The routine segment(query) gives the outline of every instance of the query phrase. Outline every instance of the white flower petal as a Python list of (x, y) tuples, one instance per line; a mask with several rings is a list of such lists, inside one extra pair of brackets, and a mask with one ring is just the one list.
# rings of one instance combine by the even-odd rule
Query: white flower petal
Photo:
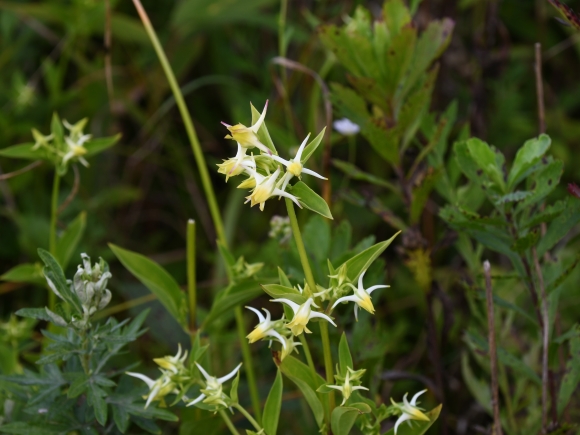
[(203, 368), (203, 367), (196, 362), (196, 365), (202, 374), (205, 378), (206, 380), (210, 380), (212, 378)]
[(394, 429), (394, 431), (395, 435), (396, 435), (399, 425), (405, 421), (409, 420), (412, 418), (407, 414), (403, 413), (398, 419), (395, 424)]
[(287, 304), (293, 310), (294, 314), (296, 314), (300, 307), (298, 304), (288, 299), (284, 298), (278, 298), (280, 299), (276, 299), (269, 301), (272, 302), (279, 302)]
[(310, 318), (321, 318), (326, 320), (334, 326), (336, 327), (337, 326), (330, 317), (322, 313), (314, 311), (312, 311), (310, 315)]
[(130, 372), (126, 372), (126, 374), (130, 376), (135, 377), (144, 381), (150, 389), (151, 389), (155, 382), (154, 380), (140, 373)]
[(242, 363), (240, 363), (233, 371), (226, 375), (222, 377), (217, 379), (217, 382), (221, 384), (234, 377), (242, 365)]
[(356, 303), (359, 299), (357, 296), (353, 295), (349, 296), (347, 296), (339, 298), (333, 305), (330, 309), (334, 309), (339, 303), (346, 302), (354, 302)]
[(388, 285), (375, 285), (366, 290), (367, 294), (369, 294), (370, 295), (374, 290), (382, 288), (387, 288), (391, 287)]
[(246, 308), (254, 312), (255, 312), (259, 319), (259, 323), (263, 323), (266, 320), (260, 311), (252, 307), (248, 306), (244, 307)]
[(191, 406), (203, 400), (206, 396), (205, 394), (200, 394), (197, 398), (186, 404), (188, 405), (185, 406)]
[(427, 391), (427, 389), (425, 389), (415, 394), (412, 398), (410, 402), (410, 405), (415, 406), (417, 405), (417, 401), (418, 397)]

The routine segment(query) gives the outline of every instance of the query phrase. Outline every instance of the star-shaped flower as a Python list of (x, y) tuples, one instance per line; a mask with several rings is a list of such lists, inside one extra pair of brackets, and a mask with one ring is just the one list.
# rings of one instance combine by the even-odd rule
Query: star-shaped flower
[(222, 377), (218, 378), (209, 375), (196, 361), (196, 365), (206, 380), (206, 387), (201, 389), (201, 395), (189, 402), (186, 406), (191, 406), (202, 401), (207, 404), (216, 406), (221, 405), (227, 408), (228, 404), (224, 400), (229, 398), (223, 393), (223, 383), (234, 377), (236, 375), (242, 364), (241, 362), (232, 372)]
[(423, 390), (414, 395), (410, 402), (407, 399), (408, 392), (403, 396), (403, 403), (402, 405), (393, 401), (391, 397), (391, 402), (395, 407), (401, 411), (401, 415), (396, 422), (394, 428), (395, 435), (396, 435), (399, 425), (405, 421), (409, 420), (430, 421), (429, 417), (423, 413), (421, 409), (417, 407), (417, 400), (420, 395), (428, 390)]
[(316, 311), (312, 311), (310, 307), (313, 306), (319, 308), (314, 302), (313, 298), (309, 298), (307, 301), (300, 305), (286, 298), (273, 299), (272, 302), (279, 302), (287, 304), (293, 310), (294, 314), (293, 320), (286, 325), (286, 326), (291, 329), (293, 335), (298, 336), (304, 331), (307, 333), (312, 333), (306, 326), (310, 319), (315, 318), (321, 318), (327, 321), (336, 327), (337, 326), (330, 317), (322, 313)]
[(285, 189), (291, 178), (295, 176), (301, 178), (302, 173), (308, 174), (316, 177), (322, 179), (326, 180), (326, 178), (315, 172), (311, 170), (304, 168), (302, 160), (302, 154), (310, 136), (309, 133), (300, 146), (298, 150), (294, 159), (286, 160), (276, 155), (272, 155), (271, 158), (287, 167), (287, 171), (283, 177), (282, 185), (281, 190), (285, 190)]
[(131, 372), (126, 372), (127, 375), (143, 380), (148, 386), (150, 391), (148, 395), (143, 397), (147, 399), (145, 406), (146, 409), (152, 401), (162, 401), (166, 395), (172, 393), (179, 394), (175, 384), (167, 372), (163, 372), (163, 375), (159, 379), (155, 380), (151, 379), (143, 374)]
[(268, 104), (267, 100), (264, 109), (258, 120), (252, 126), (248, 127), (240, 123), (232, 126), (223, 122), (222, 123), (230, 132), (230, 134), (225, 136), (226, 139), (231, 139), (237, 141), (240, 146), (247, 149), (250, 149), (255, 147), (272, 156), (271, 150), (265, 145), (261, 143), (257, 135), (258, 132), (264, 121), (266, 115)]
[(343, 385), (325, 385), (329, 388), (335, 389), (341, 391), (343, 396), (343, 400), (340, 406), (343, 406), (348, 399), (351, 395), (353, 391), (358, 390), (369, 390), (368, 388), (361, 386), (355, 386), (351, 385), (351, 376), (355, 375), (353, 379), (359, 379), (365, 370), (355, 371), (348, 367), (345, 379)]
[(178, 345), (178, 353), (174, 356), (166, 356), (162, 358), (156, 358), (152, 360), (162, 368), (171, 372), (175, 374), (185, 371), (184, 363), (188, 355), (188, 351), (183, 352), (182, 356), (182, 348), (180, 342)]
[(373, 315), (375, 310), (371, 300), (370, 295), (374, 290), (381, 288), (388, 288), (388, 285), (375, 285), (365, 290), (363, 286), (363, 278), (366, 271), (365, 271), (359, 276), (358, 288), (350, 283), (345, 284), (354, 289), (354, 294), (352, 295), (339, 298), (333, 305), (331, 309), (334, 309), (339, 303), (348, 301), (355, 302), (354, 312), (356, 320), (358, 321), (358, 308), (359, 306)]
[(246, 335), (250, 343), (253, 343), (267, 336), (275, 337), (282, 345), (285, 350), (286, 348), (286, 341), (283, 336), (274, 329), (277, 322), (272, 322), (270, 313), (267, 309), (263, 308), (266, 313), (266, 317), (264, 317), (260, 311), (252, 307), (246, 306), (246, 308), (256, 313), (259, 319), (259, 323), (250, 334)]
[(246, 202), (250, 202), (252, 206), (259, 204), (260, 210), (263, 211), (266, 201), (273, 196), (283, 196), (289, 198), (301, 208), (302, 208), (297, 197), (286, 192), (276, 187), (276, 182), (281, 170), (279, 166), (278, 168), (274, 173), (267, 176), (263, 176), (256, 171), (249, 169), (245, 170), (255, 179), (256, 185), (251, 194), (246, 198)]

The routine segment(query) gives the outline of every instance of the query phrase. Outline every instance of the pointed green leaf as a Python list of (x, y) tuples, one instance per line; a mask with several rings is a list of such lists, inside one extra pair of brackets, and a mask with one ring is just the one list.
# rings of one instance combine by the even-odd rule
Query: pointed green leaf
[(549, 136), (542, 134), (538, 138), (534, 138), (527, 141), (524, 144), (518, 151), (508, 177), (508, 189), (510, 190), (516, 186), (529, 174), (531, 169), (539, 162), (551, 145), (551, 140)]
[(292, 287), (288, 287), (276, 284), (268, 284), (261, 286), (264, 291), (273, 298), (285, 298), (290, 300), (300, 305), (306, 302), (307, 298), (299, 292), (299, 291)]
[(86, 156), (89, 157), (100, 153), (106, 150), (116, 144), (121, 138), (121, 133), (114, 136), (94, 139), (87, 142), (84, 146), (87, 151)]
[(1, 280), (11, 282), (21, 282), (32, 283), (38, 285), (46, 285), (46, 280), (43, 274), (43, 267), (38, 263), (31, 264), (29, 263), (28, 263), (18, 265), (4, 273), (0, 278)]
[[(400, 231), (389, 239), (385, 241), (376, 244), (351, 258), (344, 263), (347, 268), (347, 277), (353, 282), (357, 282), (358, 279), (361, 273), (369, 268), (376, 258), (390, 245), (400, 232)], [(341, 265), (335, 269), (340, 270)]]
[(276, 435), (281, 409), (283, 386), (283, 380), (281, 371), (278, 369), (275, 380), (272, 386), (264, 407), (263, 418), (263, 426), (264, 430), (267, 435)]
[(316, 150), (321, 142), (324, 136), (326, 130), (325, 126), (321, 131), (311, 142), (307, 144), (303, 151), (301, 158), (301, 164), (305, 164), (307, 161)]
[(339, 344), (339, 361), (340, 373), (342, 377), (346, 376), (348, 367), (354, 371), (354, 366), (352, 357), (350, 351), (347, 338), (345, 333), (343, 331)]
[(161, 266), (143, 255), (121, 248), (113, 244), (108, 244), (115, 255), (127, 270), (128, 270), (159, 299), (159, 300), (176, 321), (185, 328), (186, 326), (186, 315), (187, 305), (185, 301), (185, 296), (175, 279)]
[(316, 193), (302, 181), (300, 181), (290, 188), (286, 188), (291, 194), (297, 197), (299, 202), (302, 206), (323, 216), (329, 219), (333, 219), (332, 215), (328, 206), (323, 198)]
[(240, 305), (244, 305), (262, 294), (262, 291), (257, 280), (249, 279), (251, 280), (245, 280), (238, 283), (231, 284), (217, 295), (207, 316), (204, 320), (202, 327), (204, 329), (221, 316), (228, 312), (232, 312), (232, 309)]
[[(258, 138), (262, 144), (266, 145), (273, 153), (277, 155), (277, 151), (268, 131), (265, 120), (259, 129), (257, 133)], [(251, 104), (252, 121), (252, 125), (256, 123), (262, 114)]]
[(348, 435), (350, 432), (356, 420), (359, 415), (371, 412), (371, 408), (366, 403), (357, 403), (346, 406), (341, 406), (337, 407), (332, 411), (331, 418), (331, 427), (333, 435)]
[(53, 155), (44, 148), (33, 149), (35, 143), (25, 143), (7, 147), (0, 150), (0, 157), (5, 157), (10, 158), (30, 160), (36, 160), (53, 161)]
[(82, 313), (83, 311), (81, 303), (76, 293), (71, 290), (68, 284), (63, 271), (57, 260), (47, 251), (39, 248), (38, 253), (41, 259), (45, 264), (44, 273), (45, 277), (51, 281), (62, 298), (65, 301), (74, 309), (76, 313)]

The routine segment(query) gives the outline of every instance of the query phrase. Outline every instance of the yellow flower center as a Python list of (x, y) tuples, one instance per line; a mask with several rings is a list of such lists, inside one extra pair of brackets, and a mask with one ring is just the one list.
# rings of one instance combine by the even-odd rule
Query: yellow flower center
[(87, 153), (87, 149), (82, 146), (76, 145), (75, 144), (72, 148), (72, 151), (75, 156), (81, 156), (86, 154)]
[(369, 313), (374, 314), (375, 310), (370, 296), (364, 291), (357, 291), (356, 297), (357, 296), (360, 300), (358, 301), (358, 305), (362, 308), (369, 312)]
[(247, 339), (248, 337), (249, 343), (253, 343), (259, 340), (264, 337), (265, 337), (265, 334), (269, 328), (268, 329), (267, 325), (259, 324), (251, 333), (246, 336)]
[(292, 161), (288, 166), (287, 170), (290, 173), (294, 176), (299, 177), (301, 174), (303, 167), (301, 163), (300, 162)]
[(238, 142), (242, 147), (247, 148), (252, 148), (260, 143), (255, 133), (251, 129), (247, 127), (242, 124), (237, 124), (228, 128), (231, 134), (225, 137), (230, 138)]

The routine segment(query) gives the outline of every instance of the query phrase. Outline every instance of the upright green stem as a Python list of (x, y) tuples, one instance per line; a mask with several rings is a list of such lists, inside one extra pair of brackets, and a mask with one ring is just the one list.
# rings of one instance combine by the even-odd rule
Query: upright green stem
[[(218, 240), (227, 248), (228, 245), (217, 201), (209, 175), (205, 159), (188, 109), (170, 64), (160, 43), (140, 0), (132, 0), (159, 59), (177, 104), (189, 138), (211, 214)], [(260, 415), (260, 404), (253, 369), (252, 358), (248, 342), (244, 339), (241, 344), (253, 404), (255, 415)], [(235, 311), (238, 330), (243, 329), (243, 318), (241, 308), (236, 306)]]
[(232, 435), (239, 435), (239, 433), (233, 424), (231, 420), (225, 411), (223, 409), (218, 411)]
[[(60, 176), (55, 168), (52, 191), (51, 206), (51, 216), (49, 232), (49, 250), (52, 255), (56, 257), (56, 232), (58, 212), (58, 203), (60, 180)], [(49, 291), (49, 308), (54, 311), (56, 300), (56, 296), (53, 291)]]
[(247, 375), (251, 401), (253, 410), (257, 420), (261, 422), (261, 406), (255, 375), (251, 353), (247, 340), (242, 310), (240, 306), (237, 306), (235, 310), (235, 315), (238, 332), (239, 340), (241, 344), (241, 347), (244, 363), (246, 365), (245, 370)]
[(237, 403), (233, 405), (233, 407), (240, 411), (245, 417), (254, 427), (258, 432), (262, 431), (262, 428), (258, 422), (248, 413), (246, 409), (242, 407), (239, 403)]
[(195, 339), (196, 329), (196, 304), (197, 300), (196, 293), (196, 278), (195, 255), (195, 230), (196, 228), (195, 221), (190, 219), (187, 224), (187, 240), (186, 244), (187, 248), (187, 278), (189, 302), (189, 330), (191, 337), (192, 345)]
[[(286, 205), (292, 230), (306, 279), (308, 286), (310, 289), (308, 293), (304, 290), (308, 297), (312, 297), (316, 288), (316, 284), (314, 278), (309, 262), (295, 212), (293, 203), (290, 199), (285, 198)], [(328, 383), (334, 384), (334, 376), (332, 356), (328, 331), (328, 324), (324, 321), (319, 322), (322, 341), (325, 365), (326, 379)], [(330, 412), (335, 406), (334, 393), (330, 393)]]
[(308, 344), (308, 343), (305, 337), (305, 334), (301, 334), (299, 337), (301, 343), (303, 348), (307, 363), (309, 367), (313, 373), (316, 373), (316, 370), (314, 364)]
[[(278, 53), (280, 57), (285, 58), (286, 54), (287, 42), (285, 37), (286, 33), (286, 20), (288, 5), (288, 0), (281, 0), (280, 7), (280, 11), (278, 19)], [(283, 99), (284, 108), (286, 115), (286, 122), (289, 131), (294, 131), (292, 120), (292, 112), (289, 100), (286, 66), (280, 65), (281, 71), (282, 86), (284, 95), (282, 95)]]
[(215, 228), (218, 240), (226, 244), (225, 234), (219, 209), (203, 153), (188, 109), (185, 102), (181, 91), (169, 62), (153, 28), (146, 12), (141, 4), (140, 0), (132, 0), (135, 6), (158, 57), (172, 91), (186, 129), (187, 134), (194, 154), (198, 170), (206, 196)]
[(285, 197), (285, 199), (287, 210), (292, 230), (305, 276), (309, 288), (304, 290), (307, 294), (307, 296), (312, 297), (316, 289), (315, 281), (309, 262), (301, 234), (293, 204), (291, 200)]

